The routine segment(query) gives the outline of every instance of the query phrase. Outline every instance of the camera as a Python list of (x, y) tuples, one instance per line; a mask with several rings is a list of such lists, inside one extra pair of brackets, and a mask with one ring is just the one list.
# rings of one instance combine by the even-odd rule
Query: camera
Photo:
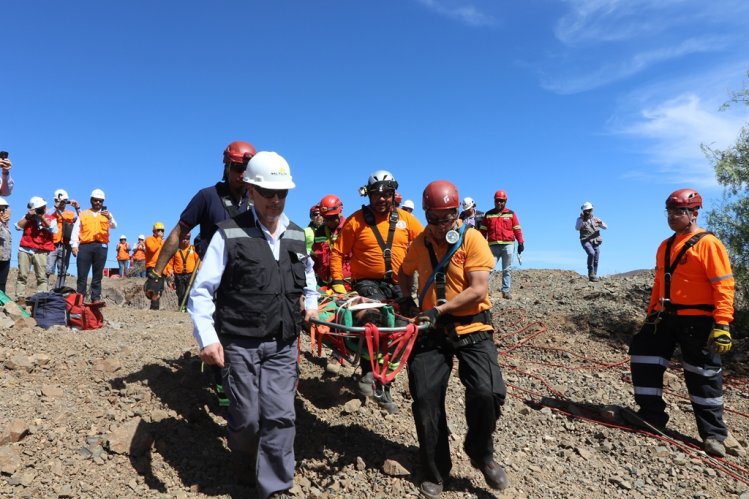
[(61, 200), (62, 204), (67, 205), (71, 203), (72, 202), (68, 199), (63, 199), (65, 200)]
[(0, 159), (7, 159), (9, 155), (10, 154), (6, 151), (0, 151)]
[(37, 208), (35, 209), (35, 213), (38, 215), (44, 215), (46, 210), (45, 209), (44, 207), (40, 207), (42, 208)]
[(107, 206), (103, 205), (102, 206), (101, 210), (103, 211), (107, 211)]

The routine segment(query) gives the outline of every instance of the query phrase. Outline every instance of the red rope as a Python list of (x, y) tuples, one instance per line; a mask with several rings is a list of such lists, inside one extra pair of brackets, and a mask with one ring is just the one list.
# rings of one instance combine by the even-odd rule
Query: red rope
[[(364, 327), (364, 332), (373, 375), (376, 380), (383, 384), (391, 383), (406, 364), (413, 348), (418, 333), (417, 326), (412, 323), (407, 325), (403, 331), (382, 333), (375, 324), (367, 323)], [(399, 363), (391, 372), (390, 368), (393, 362)], [(382, 352), (382, 360), (377, 359)]]

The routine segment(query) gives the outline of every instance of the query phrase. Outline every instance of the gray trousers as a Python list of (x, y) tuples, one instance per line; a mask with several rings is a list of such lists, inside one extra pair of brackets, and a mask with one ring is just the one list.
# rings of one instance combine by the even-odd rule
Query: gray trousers
[(228, 419), (228, 446), (235, 453), (257, 456), (255, 470), (258, 496), (263, 499), (278, 491), (284, 491), (292, 487), (295, 467), (294, 441), (295, 437), (295, 410), (294, 403), (298, 376), (297, 359), (297, 339), (290, 343), (272, 339), (267, 340), (237, 337), (223, 337), (222, 341), (224, 352), (225, 366), (222, 371), (223, 387), (230, 401)]

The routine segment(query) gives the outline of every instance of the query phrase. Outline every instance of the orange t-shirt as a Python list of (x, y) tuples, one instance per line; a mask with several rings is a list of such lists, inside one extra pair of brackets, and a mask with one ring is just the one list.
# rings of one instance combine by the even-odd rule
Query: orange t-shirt
[(146, 268), (150, 268), (155, 267), (158, 259), (159, 254), (164, 242), (163, 238), (154, 236), (148, 236), (145, 241)]
[(119, 261), (129, 260), (129, 253), (130, 249), (129, 244), (125, 242), (126, 243), (117, 243), (117, 255), (116, 259)]
[[(362, 210), (358, 210), (347, 219), (339, 235), (332, 248), (330, 260), (330, 269), (331, 277), (334, 281), (343, 279), (343, 256), (351, 254), (351, 276), (353, 280), (369, 279), (380, 280), (384, 279), (385, 267), (383, 252), (374, 233), (365, 221)], [(396, 225), (391, 250), (391, 259), (393, 274), (393, 281), (397, 283), (397, 275), (401, 264), (410, 244), (423, 229), (421, 223), (411, 214), (398, 208), (399, 219)], [(390, 223), (390, 213), (385, 214), (375, 214), (375, 227), (382, 236), (383, 241), (387, 242)]]
[[(706, 315), (714, 318), (715, 323), (728, 324), (733, 321), (734, 280), (728, 254), (722, 242), (712, 235), (708, 234), (701, 239), (687, 251), (679, 264), (675, 267), (671, 280), (670, 299), (673, 304), (686, 305), (707, 304), (715, 306), (715, 310), (711, 312), (703, 310), (692, 309), (678, 310), (676, 315)], [(656, 254), (655, 278), (647, 313), (652, 313), (663, 309), (660, 299), (665, 296), (664, 270), (667, 239), (660, 244)], [(695, 233), (677, 235), (671, 248), (670, 260), (672, 265), (681, 248)]]
[[(466, 228), (463, 243), (453, 255), (447, 268), (445, 292), (447, 301), (453, 298), (468, 287), (467, 275), (471, 272), (482, 271), (490, 272), (494, 267), (494, 259), (488, 243), (484, 237), (479, 231), (472, 228)], [(424, 240), (428, 239), (435, 253), (437, 261), (441, 261), (451, 246), (445, 241), (438, 245), (424, 230), (416, 239), (411, 246), (401, 266), (401, 271), (408, 276), (412, 276), (418, 270), (420, 284), (424, 285), (433, 271), (429, 254)], [(456, 316), (471, 316), (492, 308), (488, 293), (481, 302), (464, 307), (450, 313)], [(492, 325), (477, 322), (469, 324), (456, 326), (456, 334), (465, 334), (481, 331), (493, 330)], [(435, 307), (437, 299), (435, 286), (433, 281), (425, 295), (420, 309), (429, 310)], [(420, 288), (419, 295), (423, 292)]]

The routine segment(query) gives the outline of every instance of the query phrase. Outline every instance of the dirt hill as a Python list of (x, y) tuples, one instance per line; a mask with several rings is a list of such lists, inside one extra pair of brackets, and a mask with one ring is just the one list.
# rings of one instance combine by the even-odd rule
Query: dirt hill
[[(105, 279), (105, 328), (81, 333), (62, 327), (41, 330), (28, 321), (0, 317), (0, 404), (0, 495), (18, 497), (254, 497), (254, 490), (235, 485), (225, 465), (227, 454), (223, 414), (208, 389), (208, 376), (202, 373), (188, 315), (177, 312), (173, 293), (162, 301), (167, 310), (148, 312), (139, 279)], [(512, 301), (495, 297), (493, 313), (502, 366), (510, 391), (494, 437), (498, 460), (506, 467), (511, 485), (500, 497), (749, 497), (749, 413), (748, 340), (741, 338), (726, 359), (726, 419), (739, 444), (725, 460), (710, 459), (701, 451), (679, 364), (674, 362), (666, 377), (670, 417), (668, 436), (655, 436), (618, 427), (611, 405), (633, 406), (626, 344), (642, 322), (653, 274), (647, 272), (609, 277), (596, 284), (571, 271), (531, 270), (514, 272)], [(404, 372), (395, 383), (394, 394), (401, 413), (387, 416), (373, 402), (356, 397), (349, 367), (337, 375), (325, 374), (325, 360), (311, 353), (308, 336), (303, 336), (297, 405), (296, 474), (295, 496), (321, 498), (401, 498), (418, 496), (417, 443)], [(478, 472), (471, 467), (461, 448), (465, 430), (463, 389), (454, 375), (448, 393), (454, 467), (444, 498), (494, 497)]]

